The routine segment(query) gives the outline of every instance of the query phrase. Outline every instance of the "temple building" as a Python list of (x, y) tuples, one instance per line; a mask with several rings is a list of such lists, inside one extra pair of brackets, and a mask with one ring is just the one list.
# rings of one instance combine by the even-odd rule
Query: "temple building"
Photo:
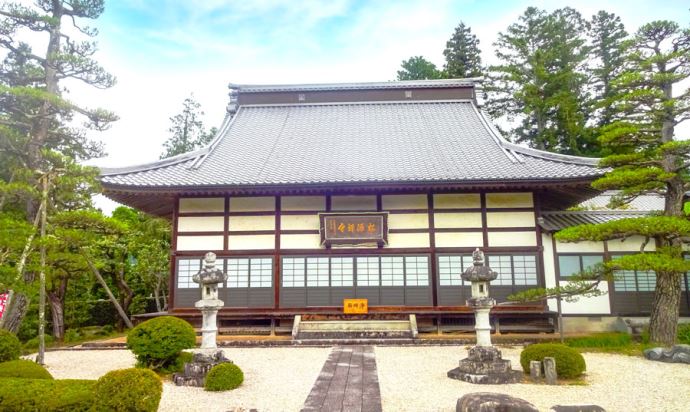
[[(295, 316), (341, 316), (344, 298), (367, 299), (369, 316), (387, 318), (415, 313), (421, 329), (453, 330), (473, 325), (472, 313), (465, 303), (471, 292), (460, 276), (472, 262), (472, 251), (479, 247), (499, 276), (491, 285), (491, 294), (499, 303), (492, 311), (492, 319), (501, 330), (553, 330), (557, 302), (509, 303), (505, 297), (517, 291), (567, 282), (568, 276), (598, 262), (638, 251), (642, 241), (558, 243), (551, 234), (567, 226), (645, 214), (653, 205), (630, 211), (566, 211), (600, 196), (589, 184), (603, 173), (594, 159), (554, 154), (509, 143), (499, 133), (477, 103), (475, 82), (470, 79), (338, 84), (286, 85), (232, 85), (227, 115), (213, 142), (206, 148), (144, 165), (102, 170), (101, 180), (106, 196), (118, 202), (173, 221), (169, 313), (194, 320), (200, 316), (193, 303), (199, 298), (198, 285), (192, 281), (206, 252), (214, 252), (229, 276), (218, 292), (225, 305), (219, 314), (221, 327), (251, 321), (287, 327)], [(585, 327), (591, 330), (610, 328), (620, 316), (648, 316), (656, 278), (653, 273), (624, 272), (616, 281), (601, 285), (608, 294), (560, 304), (571, 329)], [(687, 275), (684, 279), (681, 315), (690, 313)]]

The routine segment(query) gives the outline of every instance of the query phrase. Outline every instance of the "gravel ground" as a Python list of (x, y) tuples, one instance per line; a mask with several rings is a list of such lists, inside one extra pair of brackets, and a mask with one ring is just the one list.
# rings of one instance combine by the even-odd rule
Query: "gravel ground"
[[(447, 371), (457, 366), (460, 359), (466, 357), (466, 348), (455, 347), (377, 347), (375, 352), (384, 411), (455, 411), (456, 400), (468, 392), (499, 392), (527, 400), (543, 411), (547, 411), (551, 406), (559, 404), (598, 404), (608, 411), (690, 411), (690, 365), (652, 362), (639, 357), (592, 353), (584, 354), (587, 365), (586, 386), (563, 385), (553, 386), (526, 384), (498, 385), (476, 385), (447, 378)], [(512, 361), (513, 369), (519, 369), (519, 356), (521, 348), (501, 348), (503, 357)]]
[[(447, 371), (457, 366), (458, 361), (466, 355), (465, 348), (454, 346), (432, 347), (376, 347), (375, 352), (384, 411), (418, 411), (423, 412), (454, 411), (457, 399), (466, 393), (484, 391), (504, 393), (525, 399), (544, 411), (555, 404), (597, 404), (609, 411), (690, 411), (690, 369), (689, 365), (656, 363), (637, 357), (602, 354), (585, 354), (588, 368), (585, 386), (564, 385), (552, 386), (525, 384), (502, 385), (475, 385), (447, 378)], [(299, 411), (310, 391), (331, 349), (287, 347), (283, 348), (225, 348), (226, 355), (242, 368), (245, 374), (245, 383), (234, 391), (213, 393), (197, 388), (178, 387), (166, 382), (159, 411), (227, 411), (238, 407), (255, 408), (262, 412), (271, 411)], [(134, 366), (134, 358), (128, 350), (95, 350), (91, 351), (58, 351), (45, 353), (48, 370), (57, 378), (96, 379), (108, 371)], [(511, 359), (514, 368), (519, 368), (519, 348), (502, 348), (504, 358)]]

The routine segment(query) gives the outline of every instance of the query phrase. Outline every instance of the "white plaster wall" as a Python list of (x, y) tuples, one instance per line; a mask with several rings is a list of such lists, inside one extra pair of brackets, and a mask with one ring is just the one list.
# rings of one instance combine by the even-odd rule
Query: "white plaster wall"
[(442, 213), (436, 212), (434, 215), (434, 228), (482, 228), (482, 220), (481, 213)]
[(394, 248), (402, 248), (425, 247), (430, 247), (429, 233), (397, 233), (395, 234), (388, 234), (388, 243), (387, 247)]
[(516, 246), (518, 247), (533, 246), (537, 246), (537, 239), (535, 231), (523, 232), (489, 232), (488, 235), (489, 246), (492, 247)]
[(281, 230), (320, 230), (320, 224), (318, 215), (281, 215)]
[(471, 208), (481, 208), (481, 204), (480, 195), (476, 193), (470, 193), (468, 194), (434, 194), (433, 196), (435, 209)]
[[(543, 254), (545, 285), (548, 289), (556, 286), (556, 280), (555, 259), (554, 261), (555, 252), (553, 248), (552, 235), (548, 233), (542, 233), (542, 244), (544, 248)], [(557, 304), (556, 299), (547, 299), (547, 304), (550, 311), (557, 311)]]
[(270, 249), (274, 249), (275, 245), (275, 235), (228, 235), (228, 250), (249, 250)]
[(179, 198), (179, 212), (182, 213), (205, 212), (224, 212), (225, 206), (225, 202), (224, 198)]
[(427, 196), (423, 194), (417, 195), (386, 195), (382, 196), (382, 208), (385, 210), (416, 209), (427, 209), (428, 205)]
[(557, 253), (604, 253), (604, 243), (602, 242), (587, 241), (583, 242), (564, 243), (556, 241), (556, 245)]
[(428, 215), (427, 213), (419, 213), (415, 214), (389, 214), (388, 219), (388, 225), (389, 229), (421, 229), (428, 228), (429, 224)]
[(487, 212), (487, 227), (535, 227), (535, 217), (534, 212)]
[(326, 200), (325, 196), (283, 196), (281, 199), (281, 210), (288, 211), (302, 211), (306, 210), (323, 211), (326, 209)]
[[(644, 241), (644, 237), (638, 236), (633, 236), (624, 240), (612, 240), (608, 241), (608, 248), (609, 252), (639, 252), (642, 245)], [(644, 251), (655, 251), (655, 243), (653, 239), (650, 240), (645, 247)]]
[(486, 206), (489, 208), (503, 208), (526, 207), (533, 207), (533, 197), (531, 192), (518, 192), (514, 193), (486, 193)]
[(223, 250), (223, 235), (217, 236), (177, 236), (177, 251), (202, 251)]
[(275, 211), (275, 198), (271, 196), (263, 196), (259, 197), (230, 197), (230, 212), (241, 212), (264, 211)]
[(187, 231), (224, 231), (224, 216), (205, 216), (203, 217), (178, 217), (178, 231), (184, 232)]
[(331, 209), (334, 211), (376, 211), (377, 207), (376, 202), (376, 196), (331, 196)]
[(445, 232), (441, 233), (435, 233), (435, 247), (483, 247), (483, 236), (481, 232), (460, 232), (456, 233), (450, 232)]
[(281, 234), (280, 239), (280, 243), (281, 249), (320, 249), (321, 247), (320, 242), (321, 244), (320, 234)]
[(275, 230), (275, 216), (269, 215), (271, 216), (229, 216), (229, 231), (244, 231), (267, 230)]
[[(609, 292), (607, 283), (600, 283), (597, 288), (607, 293), (603, 295), (594, 297), (579, 297), (576, 302), (568, 302), (564, 300), (561, 301), (562, 314), (610, 314), (611, 312), (609, 297), (608, 292)], [(564, 281), (560, 281), (560, 286), (565, 286), (570, 282)]]

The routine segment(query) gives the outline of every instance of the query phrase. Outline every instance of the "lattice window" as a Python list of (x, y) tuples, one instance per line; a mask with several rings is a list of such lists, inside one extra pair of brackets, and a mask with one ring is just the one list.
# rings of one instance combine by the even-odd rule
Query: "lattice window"
[(306, 271), (304, 258), (288, 258), (286, 257), (282, 259), (282, 266), (281, 270), (282, 276), (282, 287), (305, 287), (305, 275)]
[(354, 259), (350, 257), (335, 257), (331, 259), (331, 286), (338, 287), (344, 287), (353, 286), (354, 280)]
[(273, 258), (250, 258), (250, 287), (254, 288), (259, 287), (272, 287), (273, 267)]
[(463, 281), (461, 277), (462, 273), (466, 270), (466, 268), (472, 265), (472, 257), (469, 255), (445, 255), (438, 258), (439, 284), (442, 286), (459, 286), (463, 285)]
[(198, 288), (199, 286), (197, 283), (193, 282), (192, 277), (200, 271), (201, 265), (201, 259), (179, 259), (177, 262), (177, 288)]
[(307, 280), (307, 287), (329, 287), (329, 257), (306, 258), (306, 264), (307, 270), (306, 274)]
[[(652, 292), (655, 290), (656, 282), (656, 274), (652, 271), (621, 270), (614, 272), (614, 288), (616, 292)], [(621, 257), (623, 255), (615, 255), (611, 257), (614, 260)]]
[(374, 257), (357, 257), (357, 286), (379, 286), (379, 256)]
[(595, 266), (603, 262), (603, 255), (559, 255), (558, 257), (559, 267), (558, 269), (560, 278), (565, 278), (576, 275), (593, 268)]
[(616, 271), (615, 274), (614, 289), (619, 292), (633, 292), (637, 291), (635, 271)]
[(507, 285), (509, 286), (513, 284), (512, 273), (512, 267), (511, 256), (501, 255), (496, 255), (492, 256), (488, 256), (488, 263), (491, 268), (498, 273), (498, 277), (490, 283), (493, 285)]
[(513, 267), (514, 285), (537, 285), (537, 273), (536, 256), (532, 255), (527, 255), (523, 256), (519, 255), (517, 256), (513, 256)]
[(383, 256), (381, 259), (381, 286), (405, 286), (405, 263), (403, 257), (399, 256)]
[(428, 286), (429, 282), (429, 271), (428, 256), (405, 256), (406, 286)]
[(228, 288), (245, 288), (249, 286), (249, 258), (233, 258), (228, 260), (227, 276), (228, 274), (227, 284)]

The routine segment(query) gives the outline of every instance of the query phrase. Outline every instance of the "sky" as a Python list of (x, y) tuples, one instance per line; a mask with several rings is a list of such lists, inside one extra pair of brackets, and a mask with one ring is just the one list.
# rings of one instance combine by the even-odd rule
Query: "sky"
[[(91, 134), (92, 138), (103, 142), (107, 156), (88, 163), (108, 167), (128, 166), (158, 160), (164, 142), (169, 136), (170, 118), (181, 110), (183, 100), (192, 93), (205, 112), (204, 121), (207, 128), (220, 125), (228, 102), (228, 83), (263, 84), (371, 81), (393, 81), (402, 60), (420, 54), (442, 68), (443, 50), (455, 27), (462, 21), (479, 37), (484, 63), (495, 63), (493, 43), (499, 33), (515, 22), (529, 5), (548, 10), (567, 6), (574, 7), (588, 18), (601, 9), (620, 15), (629, 33), (650, 20), (669, 19), (687, 27), (690, 20), (687, 1), (666, 0), (584, 1), (414, 0), (338, 0), (316, 1), (281, 0), (107, 0), (105, 11), (98, 19), (87, 23), (99, 30), (97, 60), (117, 78), (117, 85), (107, 90), (92, 89), (79, 84), (68, 84), (68, 98), (91, 107), (100, 106), (116, 112), (120, 119), (107, 131)], [(108, 214), (115, 205), (101, 196), (95, 202)]]

